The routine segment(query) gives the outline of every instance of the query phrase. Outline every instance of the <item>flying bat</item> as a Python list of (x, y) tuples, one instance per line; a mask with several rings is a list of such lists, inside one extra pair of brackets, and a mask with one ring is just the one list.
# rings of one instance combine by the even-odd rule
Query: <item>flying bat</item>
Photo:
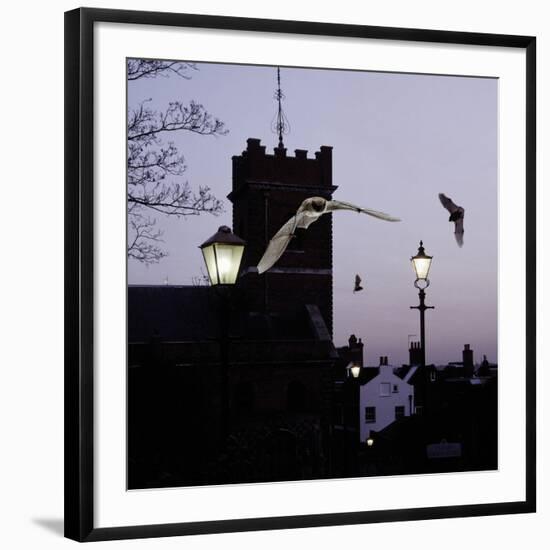
[(354, 289), (353, 291), (354, 293), (363, 290), (363, 288), (361, 285), (362, 280), (358, 273), (357, 275), (356, 273), (355, 278)]
[(340, 201), (330, 200), (320, 197), (310, 197), (302, 202), (295, 215), (286, 222), (273, 237), (269, 243), (257, 267), (259, 275), (269, 269), (277, 262), (284, 252), (295, 234), (296, 229), (301, 228), (306, 229), (324, 214), (333, 212), (339, 210), (349, 210), (366, 214), (387, 221), (397, 222), (401, 220), (384, 213), (369, 209), (362, 208), (353, 204)]
[(457, 205), (449, 198), (444, 194), (440, 192), (439, 198), (443, 206), (447, 209), (450, 214), (449, 218), (449, 222), (454, 222), (454, 233), (456, 241), (459, 247), (463, 246), (464, 227), (463, 223), (465, 211), (463, 207)]

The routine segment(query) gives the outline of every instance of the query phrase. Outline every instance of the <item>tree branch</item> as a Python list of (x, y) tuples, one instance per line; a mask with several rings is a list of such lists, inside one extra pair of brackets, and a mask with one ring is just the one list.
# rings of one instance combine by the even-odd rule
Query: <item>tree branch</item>
[[(207, 112), (203, 105), (192, 100), (187, 105), (180, 101), (170, 102), (165, 111), (156, 111), (149, 106), (151, 99), (146, 99), (133, 109), (128, 110), (127, 152), (128, 257), (147, 264), (155, 263), (167, 255), (160, 247), (162, 232), (156, 229), (157, 218), (147, 216), (145, 212), (153, 212), (169, 216), (185, 217), (205, 212), (216, 215), (222, 211), (222, 202), (215, 197), (207, 186), (200, 187), (196, 193), (192, 191), (187, 181), (177, 181), (186, 173), (185, 159), (173, 142), (163, 142), (163, 137), (166, 133), (183, 131), (199, 135), (219, 136), (227, 133), (224, 123)], [(190, 78), (189, 71), (197, 69), (193, 63), (183, 62), (136, 59), (129, 59), (127, 65), (127, 77), (129, 82), (145, 78), (167, 77), (173, 75), (186, 79)]]
[(157, 60), (133, 59), (129, 59), (127, 65), (127, 77), (129, 81), (133, 81), (143, 78), (153, 78), (157, 76), (167, 77), (173, 74), (185, 79), (191, 78), (187, 73), (188, 69), (196, 70), (195, 63)]

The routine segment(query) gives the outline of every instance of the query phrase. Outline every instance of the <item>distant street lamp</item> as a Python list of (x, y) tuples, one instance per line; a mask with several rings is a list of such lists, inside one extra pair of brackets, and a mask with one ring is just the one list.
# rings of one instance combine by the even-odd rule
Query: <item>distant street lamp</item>
[(373, 439), (372, 435), (368, 435), (370, 436), (366, 439), (366, 443), (368, 447), (372, 447), (374, 443), (374, 439)]
[(428, 309), (434, 309), (434, 306), (425, 306), (425, 289), (429, 286), (430, 282), (428, 276), (432, 260), (432, 256), (426, 256), (422, 240), (420, 243), (417, 254), (411, 258), (411, 261), (416, 275), (416, 279), (414, 285), (419, 291), (419, 306), (410, 306), (411, 309), (418, 309), (420, 313), (420, 327), (421, 349), (421, 366), (425, 367), (426, 363), (425, 346), (425, 311)]
[(361, 366), (356, 363), (352, 363), (349, 369), (353, 378), (357, 379), (359, 377), (361, 370)]
[(432, 259), (434, 257), (425, 254), (425, 252), (422, 241), (420, 241), (420, 245), (417, 254), (411, 258), (415, 272), (417, 278), (416, 281), (423, 281), (427, 282), (426, 287), (429, 286), (428, 276), (431, 265)]
[(221, 410), (221, 422), (220, 427), (223, 439), (227, 434), (228, 408), (228, 381), (229, 359), (230, 290), (236, 283), (245, 245), (245, 241), (232, 233), (230, 228), (226, 226), (221, 226), (216, 233), (200, 246), (206, 266), (211, 285), (217, 290), (220, 308), (219, 313), (220, 358), (221, 376), (220, 392)]

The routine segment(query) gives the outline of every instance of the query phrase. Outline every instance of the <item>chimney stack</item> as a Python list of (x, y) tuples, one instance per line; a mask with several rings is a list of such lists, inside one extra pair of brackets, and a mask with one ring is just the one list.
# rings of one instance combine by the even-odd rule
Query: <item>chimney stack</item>
[(363, 366), (364, 356), (364, 344), (361, 338), (357, 338), (353, 333), (348, 340), (349, 356), (350, 360), (357, 363), (361, 366)]
[(421, 347), (420, 342), (411, 342), (409, 350), (409, 364), (412, 366), (418, 366), (422, 364), (422, 351)]
[(470, 348), (470, 344), (465, 344), (464, 349), (462, 353), (463, 359), (463, 372), (465, 377), (471, 377), (474, 371), (473, 352)]

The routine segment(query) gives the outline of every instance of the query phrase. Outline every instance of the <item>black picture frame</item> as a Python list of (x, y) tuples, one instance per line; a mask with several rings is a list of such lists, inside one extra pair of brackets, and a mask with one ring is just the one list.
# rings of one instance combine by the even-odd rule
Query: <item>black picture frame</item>
[[(326, 526), (536, 512), (536, 310), (536, 207), (536, 177), (535, 170), (536, 134), (536, 37), (307, 22), (135, 11), (81, 8), (65, 13), (65, 456), (65, 536), (76, 541), (92, 541)], [(524, 501), (483, 504), (278, 517), (253, 517), (245, 519), (94, 528), (93, 421), (94, 293), (93, 127), (94, 113), (93, 103), (94, 26), (96, 22), (285, 33), (453, 44), (494, 46), (523, 49), (526, 53), (526, 240), (526, 412), (526, 497)]]

